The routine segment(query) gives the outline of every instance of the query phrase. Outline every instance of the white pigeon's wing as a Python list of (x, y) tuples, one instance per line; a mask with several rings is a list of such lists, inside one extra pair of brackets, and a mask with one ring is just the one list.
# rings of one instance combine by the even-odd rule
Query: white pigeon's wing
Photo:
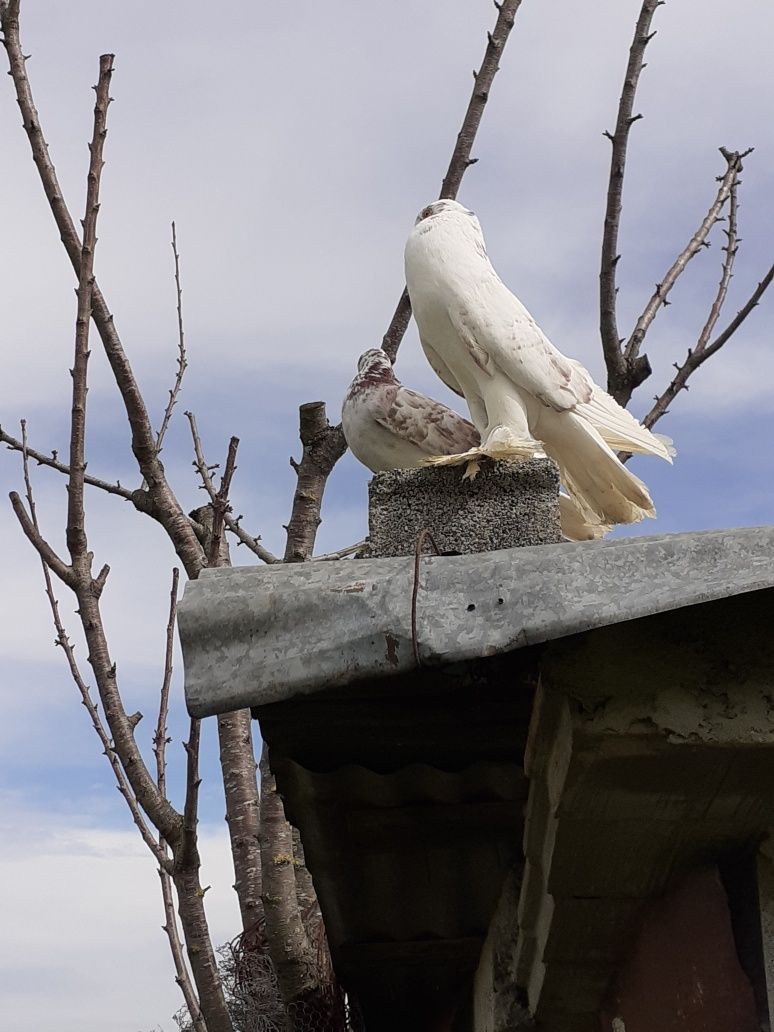
[(381, 389), (372, 401), (371, 413), (376, 421), (397, 436), (417, 446), (428, 455), (444, 455), (461, 453), (480, 444), (479, 433), (472, 424), (445, 405), (402, 386), (395, 385)]
[(420, 343), (427, 359), (431, 367), (438, 377), (455, 393), (461, 397), (465, 396), (457, 381), (454, 377), (446, 364), (434, 349), (423, 340), (420, 332)]
[(482, 371), (492, 376), (497, 368), (516, 384), (548, 406), (558, 411), (572, 409), (580, 403), (592, 400), (593, 381), (583, 368), (561, 354), (541, 331), (528, 311), (493, 273), (493, 280), (486, 291), (478, 289), (475, 296), (465, 299), (456, 297), (449, 303), (448, 314), (456, 331), (468, 350), (472, 359)]

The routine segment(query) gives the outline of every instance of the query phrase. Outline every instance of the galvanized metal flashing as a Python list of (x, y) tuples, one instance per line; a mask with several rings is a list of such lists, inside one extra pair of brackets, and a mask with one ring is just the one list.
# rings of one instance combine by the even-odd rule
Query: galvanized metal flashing
[[(609, 541), (536, 546), (463, 556), (428, 557), (421, 560), (417, 613), (419, 651), (422, 664), (442, 664), (479, 658), (658, 613), (774, 586), (774, 526)], [(185, 666), (185, 692), (190, 713), (200, 717), (239, 708), (257, 706), (362, 680), (410, 671), (414, 666), (411, 630), (413, 559), (395, 558), (208, 570), (187, 586), (177, 614)]]

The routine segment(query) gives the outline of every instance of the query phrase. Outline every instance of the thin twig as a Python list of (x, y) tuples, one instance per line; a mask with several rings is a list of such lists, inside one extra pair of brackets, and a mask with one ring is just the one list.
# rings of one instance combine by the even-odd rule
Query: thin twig
[(354, 544), (336, 551), (313, 557), (312, 562), (332, 561), (342, 559), (352, 555), (356, 556), (366, 548), (369, 540), (365, 539)]
[(107, 110), (111, 100), (109, 90), (113, 67), (114, 54), (101, 55), (94, 113), (94, 122), (92, 140), (89, 146), (90, 156), (78, 284), (74, 363), (72, 371), (72, 396), (67, 521), (66, 538), (73, 569), (79, 577), (91, 577), (91, 564), (85, 530), (84, 492), (87, 377), (89, 354), (89, 333), (91, 318), (94, 258), (101, 174), (104, 164), (102, 156), (107, 130)]
[(678, 367), (674, 378), (662, 394), (656, 397), (653, 407), (643, 420), (644, 426), (651, 428), (668, 410), (671, 403), (681, 390), (688, 389), (687, 382), (692, 373), (717, 352), (735, 333), (757, 305), (774, 279), (774, 265), (772, 265), (758, 284), (749, 299), (727, 326), (712, 342), (702, 349), (695, 348), (689, 352), (684, 362)]
[(238, 539), (238, 544), (244, 545), (266, 564), (275, 564), (282, 561), (262, 545), (260, 540), (260, 536), (253, 536), (241, 526), (241, 516), (235, 518), (231, 515), (226, 513), (224, 518), (227, 529), (233, 533)]
[[(74, 654), (74, 650), (61, 619), (58, 600), (54, 592), (48, 564), (41, 555), (41, 564), (46, 592), (56, 633), (55, 644), (61, 647), (65, 655), (72, 678), (76, 686), (114, 774), (119, 792), (123, 796), (143, 840), (160, 865), (166, 866), (168, 862), (149, 828), (128, 782), (109, 735), (99, 715), (98, 709), (91, 697), (89, 688), (82, 676)], [(22, 453), (24, 482), (31, 523), (36, 532), (40, 533), (29, 469), (29, 455), (26, 449), (26, 421), (22, 421)]]
[(600, 277), (600, 331), (604, 356), (608, 374), (608, 391), (620, 401), (620, 393), (632, 379), (632, 370), (627, 365), (621, 352), (616, 310), (617, 293), (616, 273), (619, 260), (618, 239), (622, 208), (622, 199), (628, 142), (631, 127), (641, 116), (632, 113), (639, 78), (643, 68), (645, 49), (655, 33), (650, 32), (651, 22), (657, 8), (663, 4), (664, 0), (644, 0), (636, 25), (618, 108), (615, 131), (605, 133), (612, 143), (612, 148), (601, 256)]
[(738, 233), (738, 201), (739, 173), (741, 166), (740, 164), (732, 181), (729, 193), (727, 227), (724, 232), (726, 236), (726, 244), (723, 248), (724, 256), (719, 284), (706, 321), (697, 340), (696, 350), (705, 350), (722, 311), (733, 274), (733, 269), (739, 246)]
[[(107, 493), (132, 501), (134, 492), (118, 483), (112, 483), (84, 473), (83, 480), (86, 485), (93, 486)], [(69, 477), (70, 471), (70, 466), (59, 461), (56, 450), (48, 455), (27, 447), (27, 455), (39, 465), (47, 466)], [(8, 434), (0, 426), (0, 443), (4, 444), (11, 450), (22, 452), (22, 442)]]
[[(496, 73), (499, 69), (499, 62), (511, 31), (521, 0), (504, 0), (498, 6), (498, 15), (494, 29), (487, 36), (487, 46), (479, 71), (474, 73), (474, 86), (441, 188), (440, 199), (456, 199), (464, 173), (477, 159), (471, 158), (471, 152)], [(407, 290), (404, 288), (381, 346), (394, 363), (411, 316), (411, 306)]]
[(212, 500), (213, 510), (213, 519), (212, 534), (208, 559), (210, 568), (216, 566), (220, 555), (223, 532), (224, 518), (229, 509), (229, 492), (232, 478), (236, 469), (236, 456), (239, 443), (239, 439), (232, 436), (229, 443), (226, 464), (219, 489)]
[[(217, 467), (208, 465), (204, 453), (201, 439), (194, 414), (186, 410), (185, 415), (189, 422), (194, 447), (195, 459), (193, 464), (202, 479), (202, 485), (209, 496), (214, 507), (217, 503), (218, 492), (215, 488), (211, 473)], [(223, 519), (226, 526), (244, 544), (265, 563), (274, 564), (281, 561), (269, 551), (260, 544), (260, 538), (251, 535), (240, 526), (241, 517), (235, 518), (225, 511)]]
[(188, 365), (185, 344), (185, 339), (182, 306), (182, 291), (180, 273), (179, 255), (177, 247), (176, 228), (174, 220), (171, 224), (172, 234), (172, 248), (174, 257), (175, 279), (177, 306), (178, 342), (177, 371), (173, 388), (169, 390), (169, 400), (166, 407), (156, 441), (156, 449), (157, 455), (161, 451), (164, 438), (171, 420), (173, 409), (177, 401), (181, 388), (184, 375)]
[(750, 150), (741, 153), (728, 151), (721, 147), (721, 151), (727, 163), (726, 171), (719, 180), (720, 185), (715, 198), (700, 225), (688, 243), (675, 260), (655, 290), (638, 320), (624, 350), (624, 359), (630, 364), (637, 359), (644, 339), (659, 310), (667, 303), (667, 297), (690, 260), (698, 253), (705, 244), (709, 232), (720, 219), (720, 214), (728, 199), (742, 169), (742, 159), (749, 154)]
[(159, 711), (156, 730), (153, 741), (153, 750), (156, 758), (157, 782), (160, 792), (166, 797), (166, 746), (169, 741), (167, 734), (167, 723), (169, 704), (169, 698), (173, 668), (174, 631), (176, 618), (179, 581), (179, 570), (173, 567), (169, 614), (166, 628), (164, 673), (160, 693)]
[(9, 496), (13, 510), (25, 535), (39, 554), (42, 561), (52, 571), (69, 587), (74, 588), (75, 582), (75, 577), (71, 567), (67, 565), (42, 536), (36, 521), (31, 518), (17, 492), (11, 491)]

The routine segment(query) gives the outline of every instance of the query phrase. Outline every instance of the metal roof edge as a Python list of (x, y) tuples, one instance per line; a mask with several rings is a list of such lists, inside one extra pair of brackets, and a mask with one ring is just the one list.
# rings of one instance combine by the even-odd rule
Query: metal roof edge
[[(518, 548), (463, 556), (423, 557), (417, 596), (417, 643), (423, 664), (466, 661), (658, 613), (774, 586), (774, 526)], [(414, 559), (398, 558), (231, 568), (207, 571), (186, 586), (177, 619), (184, 657), (186, 700), (192, 716), (203, 716), (249, 706), (257, 706), (366, 679), (408, 672), (414, 668), (411, 625)]]

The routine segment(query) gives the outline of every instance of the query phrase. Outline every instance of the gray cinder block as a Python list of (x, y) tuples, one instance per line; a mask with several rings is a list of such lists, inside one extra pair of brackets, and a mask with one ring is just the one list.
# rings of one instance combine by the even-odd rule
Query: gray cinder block
[(424, 527), (428, 529), (441, 553), (467, 554), (523, 546), (562, 542), (559, 517), (559, 476), (555, 462), (544, 457), (525, 461), (483, 461), (479, 474), (472, 480), (462, 480), (464, 467), (432, 467), (392, 470), (375, 474), (369, 485), (369, 513), (370, 555), (374, 557), (406, 556), (414, 553), (417, 536)]

